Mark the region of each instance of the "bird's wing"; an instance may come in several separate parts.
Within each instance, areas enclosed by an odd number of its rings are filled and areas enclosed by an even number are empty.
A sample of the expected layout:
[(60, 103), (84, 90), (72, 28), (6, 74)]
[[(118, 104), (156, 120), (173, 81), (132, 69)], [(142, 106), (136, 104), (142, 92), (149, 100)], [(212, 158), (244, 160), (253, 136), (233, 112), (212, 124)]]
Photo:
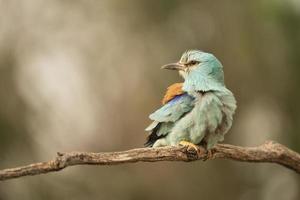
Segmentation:
[(190, 111), (194, 107), (193, 102), (194, 98), (186, 93), (183, 93), (183, 94), (175, 96), (175, 97), (156, 111), (149, 116), (150, 119), (157, 122), (174, 122), (178, 120), (184, 114)]
[[(165, 136), (170, 132), (175, 122), (180, 119), (184, 115), (192, 110), (194, 106), (194, 98), (181, 90), (180, 94), (178, 90), (172, 90), (174, 88), (171, 85), (168, 89), (167, 93), (164, 98), (165, 100), (163, 101), (164, 105), (159, 109), (150, 115), (149, 118), (154, 121), (144, 130), (151, 132), (145, 145), (148, 146), (152, 146), (156, 140)], [(171, 90), (173, 93), (173, 94), (170, 92)], [(173, 95), (175, 93), (178, 95)]]

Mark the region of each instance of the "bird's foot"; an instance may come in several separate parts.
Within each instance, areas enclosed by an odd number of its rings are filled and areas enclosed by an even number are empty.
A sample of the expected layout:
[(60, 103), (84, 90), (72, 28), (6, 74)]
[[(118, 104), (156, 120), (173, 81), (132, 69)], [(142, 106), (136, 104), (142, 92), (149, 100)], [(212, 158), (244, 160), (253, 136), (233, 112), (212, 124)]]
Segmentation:
[(202, 148), (199, 146), (187, 141), (180, 141), (179, 145), (187, 147), (187, 151), (195, 151), (197, 153), (198, 157), (201, 156), (202, 152)]
[(207, 149), (201, 146), (199, 146), (187, 141), (180, 141), (179, 145), (187, 147), (187, 151), (193, 151), (197, 153), (198, 158), (202, 158), (203, 161), (214, 159), (214, 154), (212, 150), (211, 149)]

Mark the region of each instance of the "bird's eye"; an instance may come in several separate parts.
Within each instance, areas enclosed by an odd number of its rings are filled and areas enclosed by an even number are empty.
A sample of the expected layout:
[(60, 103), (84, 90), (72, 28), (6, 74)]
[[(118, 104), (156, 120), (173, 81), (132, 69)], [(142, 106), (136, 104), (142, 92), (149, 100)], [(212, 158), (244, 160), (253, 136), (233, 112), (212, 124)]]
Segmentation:
[(192, 60), (185, 65), (189, 66), (187, 67), (192, 66), (199, 64), (201, 62), (194, 60)]

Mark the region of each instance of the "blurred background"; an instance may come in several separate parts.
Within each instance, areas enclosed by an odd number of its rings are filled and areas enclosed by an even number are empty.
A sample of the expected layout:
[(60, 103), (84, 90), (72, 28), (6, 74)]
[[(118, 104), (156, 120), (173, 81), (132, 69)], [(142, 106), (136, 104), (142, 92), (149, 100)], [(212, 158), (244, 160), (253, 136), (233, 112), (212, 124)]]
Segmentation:
[[(299, 152), (300, 148), (300, 47), (300, 0), (267, 0), (245, 1), (231, 0), (214, 2), (207, 0), (163, 0), (159, 1), (137, 0), (124, 1), (118, 0), (53, 0), (49, 1), (35, 0), (0, 0), (0, 169), (53, 159), (58, 151), (91, 151), (95, 152), (124, 150), (143, 146), (146, 135), (144, 129), (150, 122), (148, 115), (160, 106), (160, 101), (168, 85), (183, 80), (174, 72), (160, 70), (161, 65), (178, 60), (186, 49), (199, 49), (214, 53), (224, 65), (226, 85), (232, 90), (238, 100), (238, 108), (233, 126), (225, 139), (225, 143), (246, 146), (260, 145), (266, 140), (275, 140)], [(79, 199), (131, 200), (138, 199), (229, 199), (250, 200), (254, 199), (275, 200), (300, 200), (300, 179), (298, 174), (274, 164), (256, 164), (219, 160), (205, 162), (175, 163), (166, 162), (129, 164), (117, 166), (79, 166), (68, 168), (60, 172), (31, 177), (25, 177), (0, 183), (0, 200)]]

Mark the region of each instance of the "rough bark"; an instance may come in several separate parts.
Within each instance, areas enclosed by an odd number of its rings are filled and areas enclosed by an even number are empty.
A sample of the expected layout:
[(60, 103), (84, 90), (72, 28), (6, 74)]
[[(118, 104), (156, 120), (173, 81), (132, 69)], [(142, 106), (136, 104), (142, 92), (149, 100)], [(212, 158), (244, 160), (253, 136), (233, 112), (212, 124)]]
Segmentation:
[(36, 163), (25, 166), (8, 169), (0, 170), (0, 179), (1, 181), (25, 176), (42, 174), (61, 170), (67, 167), (75, 165), (114, 165), (126, 163), (145, 162), (170, 161), (184, 161), (189, 162), (189, 161), (213, 159), (219, 158), (224, 159), (228, 159), (245, 162), (268, 163), (276, 163), (295, 171), (295, 172), (300, 173), (300, 154), (276, 142), (269, 141), (257, 147), (243, 147), (226, 144), (218, 144), (209, 152), (202, 148), (201, 147), (198, 153), (194, 151), (190, 151), (185, 147), (180, 146), (176, 147), (148, 148), (142, 148), (125, 151), (117, 152), (94, 153), (88, 152), (79, 152), (59, 153), (55, 159), (46, 162)]

